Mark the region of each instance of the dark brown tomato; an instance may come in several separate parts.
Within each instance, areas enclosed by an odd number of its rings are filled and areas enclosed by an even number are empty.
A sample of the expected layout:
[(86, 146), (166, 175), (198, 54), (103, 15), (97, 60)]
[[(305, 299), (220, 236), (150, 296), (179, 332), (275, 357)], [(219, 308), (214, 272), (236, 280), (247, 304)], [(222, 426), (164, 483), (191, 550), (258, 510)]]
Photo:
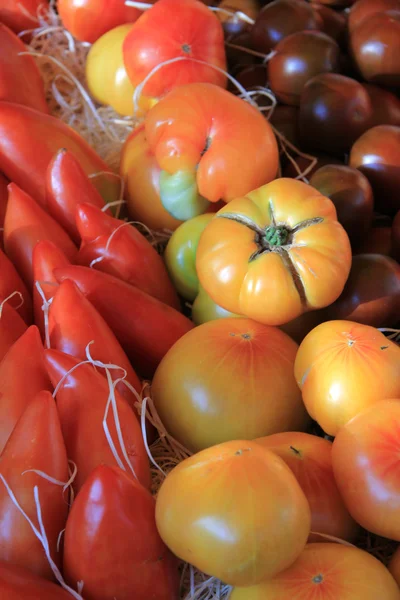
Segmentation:
[(321, 18), (321, 31), (322, 31), (337, 41), (340, 46), (345, 45), (347, 20), (345, 12), (340, 12), (319, 3), (315, 0), (312, 0), (311, 5), (314, 10)]
[(369, 96), (372, 104), (372, 114), (368, 129), (380, 125), (393, 125), (399, 127), (400, 125), (400, 100), (398, 96), (392, 92), (376, 85), (370, 84), (362, 84)]
[(356, 27), (364, 20), (372, 15), (389, 10), (400, 10), (400, 0), (359, 0), (354, 3), (349, 12), (348, 19), (348, 30), (350, 35)]

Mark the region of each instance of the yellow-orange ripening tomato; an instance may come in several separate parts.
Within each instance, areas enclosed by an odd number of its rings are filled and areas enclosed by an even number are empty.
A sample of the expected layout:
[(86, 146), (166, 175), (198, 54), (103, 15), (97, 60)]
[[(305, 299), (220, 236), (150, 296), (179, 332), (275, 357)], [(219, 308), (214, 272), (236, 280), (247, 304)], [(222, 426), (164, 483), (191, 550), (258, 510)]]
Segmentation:
[(323, 438), (301, 432), (284, 432), (257, 439), (256, 442), (280, 456), (293, 472), (309, 503), (311, 511), (311, 534), (310, 541), (319, 542), (325, 542), (324, 535), (318, 536), (312, 533), (318, 533), (346, 540), (352, 540), (358, 532), (359, 528), (348, 512), (336, 484), (332, 464), (332, 443)]
[(251, 439), (278, 432), (306, 428), (308, 418), (293, 373), (297, 344), (279, 329), (263, 325), (248, 319), (239, 317), (214, 320), (199, 326), (176, 343), (165, 356), (156, 371), (152, 385), (152, 396), (161, 420), (169, 433), (190, 450), (195, 451), (223, 442), (236, 439)]
[(308, 544), (303, 552), (292, 566), (269, 581), (263, 584), (249, 588), (235, 588), (229, 600), (385, 600), (400, 600), (400, 591), (395, 581), (385, 566), (376, 558), (364, 551), (357, 548), (331, 543), (322, 544)]
[(329, 435), (335, 436), (341, 427), (367, 407), (381, 400), (400, 397), (400, 347), (387, 338), (379, 331), (373, 327), (349, 321), (337, 320), (323, 323), (314, 328), (304, 339), (299, 348), (295, 363), (295, 376), (302, 393), (304, 403), (309, 413)]
[(176, 556), (192, 564), (205, 573), (219, 578), (227, 584), (245, 586), (254, 585), (268, 579), (291, 565), (303, 550), (310, 530), (310, 511), (306, 498), (291, 471), (279, 457), (255, 443), (239, 440), (218, 445), (203, 451), (185, 460), (172, 470), (160, 488), (156, 503), (156, 524), (161, 537)]
[(325, 307), (337, 299), (343, 289), (349, 273), (351, 264), (351, 248), (347, 234), (337, 220), (336, 210), (332, 201), (307, 184), (293, 179), (281, 178), (231, 202), (219, 211), (205, 229), (199, 241), (196, 258), (196, 267), (200, 283), (216, 303), (229, 311), (247, 316), (265, 324), (282, 325), (309, 310)]

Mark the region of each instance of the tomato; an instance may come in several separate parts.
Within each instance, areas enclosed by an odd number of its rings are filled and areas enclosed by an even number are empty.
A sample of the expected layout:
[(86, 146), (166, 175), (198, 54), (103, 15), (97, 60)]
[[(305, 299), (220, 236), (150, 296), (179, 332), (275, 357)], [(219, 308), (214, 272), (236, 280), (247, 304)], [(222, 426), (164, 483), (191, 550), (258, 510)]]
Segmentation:
[(200, 570), (219, 578), (229, 585), (254, 585), (273, 576), (291, 565), (303, 549), (310, 531), (310, 511), (307, 500), (291, 471), (279, 457), (255, 443), (240, 440), (225, 443), (207, 449), (183, 461), (171, 471), (160, 488), (156, 502), (156, 524), (161, 537), (176, 556), (191, 563)]
[(81, 202), (89, 203), (101, 209), (105, 206), (104, 200), (85, 173), (78, 161), (71, 152), (65, 149), (61, 149), (55, 155), (48, 165), (46, 176), (46, 196), (47, 210), (60, 225), (64, 228), (75, 243), (79, 244), (80, 238), (75, 221), (76, 208)]
[(0, 592), (5, 599), (10, 600), (25, 600), (29, 597), (29, 600), (71, 600), (71, 594), (63, 589), (59, 586), (35, 575), (26, 569), (21, 568), (6, 562), (0, 561)]
[[(2, 50), (0, 56), (0, 100), (5, 100), (25, 105), (48, 114), (49, 110), (46, 101), (42, 77), (33, 57), (28, 54), (25, 44), (7, 27), (4, 24), (0, 23), (0, 46)], [(1, 22), (1, 7), (0, 9), (0, 20)]]
[(179, 61), (163, 66), (147, 82), (143, 90), (146, 96), (159, 97), (178, 86), (198, 82), (206, 82), (225, 87), (226, 83), (226, 75), (220, 70), (226, 70), (226, 64), (223, 29), (217, 16), (198, 0), (158, 0), (149, 10), (145, 11), (135, 23), (123, 42), (123, 57), (127, 73), (134, 87), (139, 85), (152, 70), (166, 61), (180, 57), (188, 59)]
[(77, 249), (67, 234), (62, 228), (35, 200), (12, 182), (9, 186), (9, 198), (4, 227), (4, 241), (5, 251), (15, 265), (22, 278), (28, 285), (32, 285), (33, 281), (32, 255), (33, 249), (37, 242), (44, 240), (52, 241), (64, 252), (68, 259), (73, 260), (77, 253)]
[(52, 387), (44, 366), (43, 357), (43, 348), (38, 330), (35, 326), (31, 326), (19, 337), (4, 357), (0, 364), (0, 454), (3, 449), (15, 426), (25, 409), (38, 393), (44, 390), (52, 391)]
[(351, 267), (351, 249), (347, 235), (336, 219), (336, 209), (331, 201), (303, 182), (287, 178), (281, 178), (261, 187), (242, 198), (238, 198), (219, 211), (203, 232), (197, 249), (196, 266), (201, 285), (216, 303), (229, 311), (243, 315), (268, 325), (281, 325), (309, 310), (325, 307), (337, 299), (344, 287)]
[[(309, 503), (311, 511), (311, 531), (328, 535), (347, 540), (352, 540), (358, 532), (358, 526), (351, 517), (345, 506), (335, 481), (332, 465), (332, 443), (323, 438), (300, 432), (284, 432), (256, 439), (257, 443), (277, 454), (289, 467), (295, 476)], [(319, 542), (324, 541), (323, 537), (310, 535), (313, 541)]]
[(400, 553), (399, 546), (398, 546), (391, 559), (388, 565), (388, 568), (390, 572), (396, 581), (398, 586), (400, 587)]
[(84, 581), (85, 600), (107, 600), (114, 598), (121, 600), (149, 600), (171, 600), (178, 597), (179, 580), (176, 562), (162, 541), (157, 531), (155, 521), (155, 502), (150, 493), (137, 482), (128, 477), (122, 470), (115, 467), (99, 466), (93, 471), (74, 502), (66, 525), (64, 548), (64, 574), (72, 585), (77, 581)]
[(391, 230), (391, 238), (392, 254), (395, 259), (400, 263), (400, 209), (394, 218), (393, 223)]
[(366, 408), (342, 427), (334, 440), (332, 452), (332, 463), (337, 483), (344, 501), (353, 518), (369, 531), (400, 542), (400, 523), (398, 517), (400, 502), (400, 487), (397, 475), (399, 464), (399, 455), (400, 443), (398, 439), (398, 433), (400, 426), (400, 392), (395, 400), (384, 400)]
[(280, 330), (243, 318), (228, 318), (208, 322), (192, 330), (175, 343), (161, 362), (155, 374), (152, 384), (152, 396), (158, 413), (168, 432), (190, 450), (197, 451), (221, 442), (237, 439), (250, 439), (277, 432), (306, 428), (307, 416), (292, 372), (298, 345)]
[(357, 0), (350, 10), (348, 17), (348, 24), (349, 32), (352, 33), (355, 28), (366, 18), (372, 15), (389, 10), (393, 10), (398, 9), (399, 5), (398, 0)]
[[(34, 523), (38, 523), (37, 509), (34, 496), (34, 487), (37, 485), (44, 528), (48, 542), (50, 554), (56, 564), (60, 565), (60, 555), (57, 551), (57, 542), (60, 532), (65, 526), (68, 509), (68, 494), (64, 495), (63, 487), (29, 470), (37, 470), (58, 481), (66, 483), (69, 479), (67, 455), (55, 402), (49, 391), (42, 391), (28, 405), (16, 425), (0, 457), (0, 466), (1, 474), (11, 489), (19, 504)], [(54, 575), (40, 541), (37, 537), (26, 519), (15, 505), (2, 481), (0, 487), (0, 560), (24, 567), (41, 576), (52, 580)]]
[(105, 214), (98, 208), (89, 204), (81, 204), (76, 211), (76, 222), (80, 237), (82, 241), (77, 260), (78, 263), (112, 275), (137, 287), (154, 297), (176, 309), (180, 309), (180, 302), (162, 258), (148, 240), (134, 227), (124, 221), (112, 217)]
[(30, 108), (8, 102), (0, 102), (0, 169), (7, 178), (12, 181), (41, 204), (45, 205), (47, 168), (55, 153), (63, 148), (69, 149), (78, 161), (87, 175), (102, 173), (101, 176), (93, 178), (93, 182), (107, 203), (119, 199), (120, 183), (106, 164), (77, 132), (57, 118), (34, 110)]
[(141, 11), (137, 8), (126, 6), (124, 0), (58, 0), (57, 7), (63, 26), (78, 40), (92, 43), (108, 31), (121, 24), (134, 22), (141, 14)]
[(213, 213), (206, 213), (188, 220), (181, 224), (174, 232), (168, 241), (165, 251), (164, 256), (165, 263), (171, 278), (177, 291), (185, 300), (192, 301), (195, 299), (199, 291), (199, 283), (195, 266), (197, 248), (200, 237), (206, 226), (210, 222), (213, 217)]
[(197, 326), (210, 321), (223, 318), (237, 318), (242, 316), (230, 312), (219, 306), (214, 302), (204, 289), (200, 285), (198, 294), (193, 303), (191, 317), (193, 321)]
[(15, 292), (19, 292), (8, 300), (9, 305), (16, 309), (28, 325), (32, 322), (32, 300), (29, 292), (13, 264), (6, 254), (0, 249), (0, 302), (1, 302)]
[[(3, 304), (0, 304), (0, 362), (14, 343), (28, 329), (26, 324), (18, 313), (7, 301)], [(1, 398), (1, 391), (0, 396)]]
[(0, 171), (0, 250), (3, 246), (3, 233), (4, 221), (8, 199), (8, 187), (9, 181), (3, 176)]
[(143, 124), (133, 130), (127, 139), (121, 151), (120, 170), (124, 183), (128, 211), (131, 218), (142, 223), (153, 230), (160, 230), (164, 229), (175, 230), (181, 222), (173, 217), (164, 207), (160, 199), (159, 188), (160, 169), (154, 156), (149, 147)]
[(303, 400), (309, 413), (329, 435), (335, 436), (348, 421), (369, 406), (383, 399), (400, 396), (400, 348), (375, 328), (349, 321), (337, 320), (323, 323), (314, 328), (305, 338), (299, 348), (295, 363), (295, 377), (302, 391)]
[(322, 544), (308, 544), (301, 555), (292, 566), (269, 581), (257, 586), (249, 588), (235, 588), (230, 600), (288, 600), (375, 600), (380, 597), (390, 600), (400, 600), (400, 592), (393, 578), (385, 567), (377, 558), (358, 548), (329, 543)]
[(76, 283), (78, 287), (99, 312), (108, 324), (124, 349), (133, 366), (145, 377), (151, 377), (161, 360), (178, 339), (194, 327), (193, 323), (186, 317), (171, 307), (150, 296), (141, 290), (112, 276), (86, 267), (74, 266), (55, 269), (54, 273), (58, 282), (70, 279)]
[(145, 120), (145, 130), (150, 149), (154, 154), (161, 169), (159, 184), (162, 204), (175, 218), (184, 220), (205, 212), (209, 202), (230, 201), (275, 178), (278, 167), (278, 149), (275, 136), (269, 123), (255, 107), (221, 88), (207, 83), (194, 83), (174, 89), (157, 103), (147, 114)]
[[(101, 464), (113, 466), (118, 464), (103, 428), (103, 421), (110, 390), (106, 379), (91, 364), (82, 364), (74, 369), (81, 361), (56, 350), (45, 350), (45, 363), (50, 379), (55, 387), (64, 379), (57, 391), (56, 397), (62, 430), (69, 458), (77, 464), (77, 474), (73, 484), (74, 491), (79, 491), (94, 468)], [(133, 477), (133, 470), (137, 479), (146, 487), (150, 487), (150, 470), (139, 423), (132, 409), (126, 400), (116, 390), (115, 395), (116, 400), (115, 405), (118, 413), (122, 439), (129, 459), (129, 465), (122, 453), (112, 406), (110, 410), (107, 421), (111, 439), (119, 456), (128, 473)]]
[(39, 25), (38, 19), (38, 15), (42, 10), (46, 10), (48, 4), (48, 0), (18, 0), (17, 2), (14, 0), (2, 0), (0, 7), (0, 22), (11, 28), (14, 32), (18, 33), (24, 30), (31, 30)]

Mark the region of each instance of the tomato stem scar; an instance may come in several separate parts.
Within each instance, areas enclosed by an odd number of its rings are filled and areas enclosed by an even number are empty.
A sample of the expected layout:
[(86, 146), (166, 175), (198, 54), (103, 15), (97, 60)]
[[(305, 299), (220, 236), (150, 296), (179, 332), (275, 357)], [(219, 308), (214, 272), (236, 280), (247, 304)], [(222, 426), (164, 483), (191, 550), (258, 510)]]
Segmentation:
[(322, 574), (318, 574), (312, 578), (313, 583), (314, 583), (318, 584), (323, 582), (323, 576)]

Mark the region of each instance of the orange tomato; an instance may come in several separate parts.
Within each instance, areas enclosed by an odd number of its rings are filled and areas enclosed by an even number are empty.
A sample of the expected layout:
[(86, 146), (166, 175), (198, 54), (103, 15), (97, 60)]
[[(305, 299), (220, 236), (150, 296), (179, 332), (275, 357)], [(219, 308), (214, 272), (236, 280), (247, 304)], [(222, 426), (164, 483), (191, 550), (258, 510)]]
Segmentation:
[(272, 325), (281, 325), (295, 318), (306, 311), (327, 306), (339, 296), (343, 289), (349, 273), (351, 264), (351, 249), (347, 234), (336, 218), (336, 209), (330, 200), (305, 183), (287, 178), (281, 178), (257, 189), (243, 197), (236, 199), (220, 210), (204, 230), (199, 242), (196, 259), (197, 273), (202, 286), (217, 304), (232, 312), (245, 315), (262, 323)]
[(392, 575), (397, 583), (397, 584), (400, 588), (400, 546), (398, 546), (389, 563), (388, 567), (389, 571)]
[(216, 202), (221, 199), (228, 202), (275, 178), (278, 167), (278, 149), (275, 136), (269, 123), (257, 109), (224, 89), (208, 83), (193, 83), (176, 88), (159, 101), (146, 115), (145, 126), (147, 140), (160, 168), (160, 193), (162, 204), (176, 218), (184, 220), (205, 212), (208, 202)]
[(385, 400), (371, 406), (348, 422), (338, 433), (333, 444), (332, 455), (332, 463), (338, 486), (347, 507), (354, 519), (366, 529), (381, 536), (400, 541), (400, 484), (398, 476), (398, 470), (400, 466), (400, 440), (398, 434), (400, 430), (400, 399), (395, 400)]
[(156, 521), (158, 530), (163, 540), (176, 556), (189, 562), (204, 572), (219, 578), (227, 584), (245, 586), (254, 585), (268, 579), (291, 565), (303, 550), (310, 530), (310, 510), (306, 499), (291, 471), (280, 458), (255, 443), (239, 440), (218, 445), (203, 451), (183, 461), (167, 476), (158, 493), (156, 504)]
[(251, 439), (272, 433), (305, 428), (308, 420), (293, 373), (297, 344), (281, 331), (244, 318), (227, 318), (208, 322), (195, 328), (175, 343), (165, 356), (158, 367), (152, 383), (152, 396), (161, 420), (169, 433), (189, 449), (196, 451), (223, 442), (236, 439)]
[[(311, 531), (332, 536), (346, 540), (352, 540), (358, 532), (358, 526), (351, 517), (344, 504), (334, 478), (331, 455), (332, 443), (326, 439), (305, 433), (299, 432), (284, 432), (257, 439), (257, 443), (270, 450), (284, 460), (295, 476), (309, 503), (311, 511)], [(312, 540), (317, 542), (326, 541), (322, 536), (311, 536)]]
[(366, 552), (357, 548), (328, 543), (322, 544), (309, 544), (294, 564), (288, 569), (264, 584), (249, 588), (235, 588), (229, 600), (376, 600), (380, 598), (387, 600), (400, 600), (400, 592), (394, 579), (384, 565), (374, 557)]
[(400, 397), (400, 347), (388, 339), (379, 331), (373, 327), (349, 321), (338, 320), (323, 323), (314, 328), (305, 338), (299, 348), (295, 363), (295, 377), (302, 391), (303, 400), (309, 413), (329, 435), (335, 436), (341, 427), (367, 407), (383, 399)]

